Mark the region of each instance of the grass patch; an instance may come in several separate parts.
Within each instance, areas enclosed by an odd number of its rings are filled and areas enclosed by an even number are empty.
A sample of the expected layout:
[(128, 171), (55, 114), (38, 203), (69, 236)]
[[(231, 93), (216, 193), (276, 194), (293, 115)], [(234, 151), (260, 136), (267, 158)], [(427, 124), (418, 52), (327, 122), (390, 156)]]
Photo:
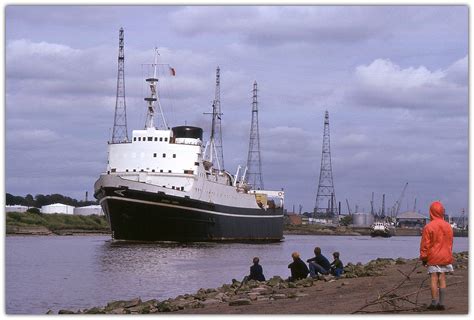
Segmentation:
[(15, 227), (13, 226), (21, 227), (42, 226), (47, 228), (52, 231), (73, 229), (80, 230), (109, 231), (109, 226), (104, 216), (92, 215), (88, 216), (61, 214), (45, 214), (23, 213), (8, 212), (6, 215), (6, 226), (9, 227)]

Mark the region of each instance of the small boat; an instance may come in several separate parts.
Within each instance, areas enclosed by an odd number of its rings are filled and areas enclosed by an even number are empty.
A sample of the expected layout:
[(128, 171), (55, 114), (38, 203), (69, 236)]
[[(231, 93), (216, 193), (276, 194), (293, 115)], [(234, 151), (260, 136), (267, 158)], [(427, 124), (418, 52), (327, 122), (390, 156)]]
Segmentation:
[(384, 222), (375, 222), (371, 227), (371, 237), (390, 237), (392, 236), (390, 228), (388, 223)]

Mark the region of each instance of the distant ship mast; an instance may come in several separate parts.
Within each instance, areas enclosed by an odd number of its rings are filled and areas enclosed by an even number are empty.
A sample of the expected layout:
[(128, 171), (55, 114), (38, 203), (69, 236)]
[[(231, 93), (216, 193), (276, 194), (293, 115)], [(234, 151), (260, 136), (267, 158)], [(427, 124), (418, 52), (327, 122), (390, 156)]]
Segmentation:
[(151, 96), (149, 97), (145, 97), (144, 99), (147, 103), (147, 114), (145, 124), (145, 129), (151, 128), (155, 128), (154, 118), (155, 110), (155, 102), (158, 104), (160, 116), (161, 116), (161, 122), (159, 128), (165, 130), (169, 128), (166, 121), (164, 115), (157, 91), (157, 86), (158, 80), (157, 75), (158, 57), (159, 55), (158, 48), (154, 48), (155, 52), (154, 63), (150, 65), (153, 67), (153, 77), (145, 79), (148, 84), (149, 84)]

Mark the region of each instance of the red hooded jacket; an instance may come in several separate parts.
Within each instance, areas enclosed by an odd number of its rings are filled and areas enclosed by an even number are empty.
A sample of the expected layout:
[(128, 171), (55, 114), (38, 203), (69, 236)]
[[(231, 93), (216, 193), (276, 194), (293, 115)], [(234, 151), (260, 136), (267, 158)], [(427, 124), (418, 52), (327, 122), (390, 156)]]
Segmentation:
[(430, 210), (430, 216), (431, 222), (426, 225), (423, 229), (421, 242), (420, 245), (420, 259), (427, 262), (428, 265), (447, 265), (453, 262), (452, 250), (453, 242), (453, 231), (451, 225), (444, 220), (444, 214), (445, 210), (443, 206), (440, 202), (437, 201), (432, 203)]

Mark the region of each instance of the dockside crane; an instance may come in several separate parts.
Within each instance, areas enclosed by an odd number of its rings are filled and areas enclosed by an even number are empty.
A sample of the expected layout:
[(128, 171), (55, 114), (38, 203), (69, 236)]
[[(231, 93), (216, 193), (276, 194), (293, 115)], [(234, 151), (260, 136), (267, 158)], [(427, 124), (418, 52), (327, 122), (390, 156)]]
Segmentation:
[(371, 215), (374, 216), (374, 205), (373, 207), (374, 201), (374, 192), (372, 192), (372, 196), (370, 204), (371, 204)]
[(348, 200), (346, 198), (346, 202), (348, 210), (349, 215), (352, 215)]
[(394, 208), (395, 208), (394, 216), (397, 217), (399, 213), (401, 203), (403, 199), (404, 195), (405, 192), (408, 185), (408, 182), (407, 182), (404, 187), (399, 198), (395, 204)]

